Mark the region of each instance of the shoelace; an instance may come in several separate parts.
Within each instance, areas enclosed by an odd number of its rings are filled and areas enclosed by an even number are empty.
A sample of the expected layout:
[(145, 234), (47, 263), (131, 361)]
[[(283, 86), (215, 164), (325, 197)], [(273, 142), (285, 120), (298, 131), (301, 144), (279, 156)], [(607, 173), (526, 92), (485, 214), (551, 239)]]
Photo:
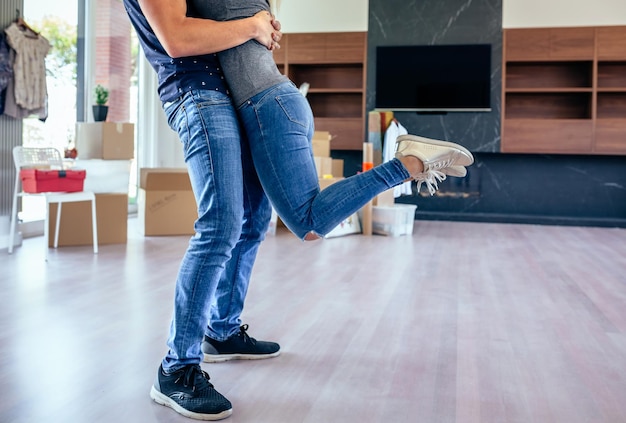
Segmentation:
[(239, 336), (243, 337), (244, 343), (253, 343), (251, 344), (257, 343), (255, 339), (250, 337), (247, 333), (248, 328), (249, 328), (248, 324), (245, 324), (240, 326), (240, 331)]
[(417, 192), (419, 193), (422, 184), (425, 183), (431, 196), (435, 193), (438, 188), (438, 182), (441, 182), (446, 179), (446, 174), (440, 170), (453, 166), (456, 162), (456, 153), (447, 160), (443, 160), (428, 164), (425, 164), (425, 171), (416, 175), (413, 179), (417, 181)]
[(422, 184), (426, 184), (426, 186), (431, 196), (435, 193), (438, 188), (438, 183), (446, 179), (446, 175), (441, 171), (432, 169), (429, 169), (426, 171), (418, 174), (414, 176), (414, 180), (417, 181), (417, 191), (419, 194)]
[(208, 388), (212, 388), (213, 386), (209, 381), (210, 378), (208, 374), (201, 369), (199, 365), (194, 366), (190, 366), (185, 369), (183, 374), (177, 378), (175, 382), (178, 383), (182, 378), (184, 387), (191, 387), (193, 391), (200, 391)]

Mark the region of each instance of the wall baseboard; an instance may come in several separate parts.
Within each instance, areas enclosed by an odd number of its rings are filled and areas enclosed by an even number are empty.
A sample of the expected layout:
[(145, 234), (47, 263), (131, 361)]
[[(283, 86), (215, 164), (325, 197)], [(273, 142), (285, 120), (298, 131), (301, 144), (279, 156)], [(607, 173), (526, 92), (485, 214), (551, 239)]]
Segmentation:
[(567, 226), (602, 227), (611, 227), (626, 228), (626, 219), (604, 218), (576, 217), (551, 216), (537, 215), (477, 213), (470, 214), (466, 213), (440, 212), (423, 212), (418, 210), (416, 213), (416, 220), (457, 221), (484, 223), (503, 223), (544, 225)]

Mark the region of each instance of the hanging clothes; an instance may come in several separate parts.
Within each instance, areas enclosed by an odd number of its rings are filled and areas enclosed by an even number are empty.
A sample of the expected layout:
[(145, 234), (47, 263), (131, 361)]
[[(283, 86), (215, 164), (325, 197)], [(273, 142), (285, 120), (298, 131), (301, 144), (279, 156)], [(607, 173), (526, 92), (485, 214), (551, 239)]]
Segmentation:
[[(47, 116), (47, 93), (45, 59), (50, 49), (50, 44), (46, 38), (35, 32), (26, 25), (20, 25), (14, 22), (5, 29), (7, 41), (15, 53), (13, 65), (13, 92), (9, 92), (7, 96), (7, 103), (5, 109), (6, 114), (12, 113), (11, 117), (20, 118), (36, 113), (43, 121)], [(13, 93), (15, 108), (9, 107), (11, 102), (10, 97)]]
[(11, 50), (6, 40), (5, 32), (0, 32), (0, 115), (4, 114), (5, 100), (8, 86), (13, 77), (13, 63), (11, 59)]
[[(392, 160), (395, 156), (396, 142), (397, 136), (408, 134), (408, 131), (394, 118), (385, 132), (383, 150), (383, 163)], [(400, 197), (402, 195), (412, 195), (411, 180), (404, 183), (393, 188), (394, 198)]]

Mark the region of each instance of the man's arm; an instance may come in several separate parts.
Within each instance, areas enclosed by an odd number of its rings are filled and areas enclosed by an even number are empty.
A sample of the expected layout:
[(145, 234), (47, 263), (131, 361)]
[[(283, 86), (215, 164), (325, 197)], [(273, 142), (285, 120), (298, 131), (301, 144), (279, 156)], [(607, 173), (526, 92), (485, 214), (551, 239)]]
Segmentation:
[(280, 25), (269, 12), (263, 11), (249, 18), (222, 22), (186, 16), (187, 7), (186, 0), (139, 0), (139, 4), (146, 18), (169, 56), (174, 58), (214, 53), (234, 47), (253, 39), (270, 49), (279, 48), (277, 42), (281, 39)]

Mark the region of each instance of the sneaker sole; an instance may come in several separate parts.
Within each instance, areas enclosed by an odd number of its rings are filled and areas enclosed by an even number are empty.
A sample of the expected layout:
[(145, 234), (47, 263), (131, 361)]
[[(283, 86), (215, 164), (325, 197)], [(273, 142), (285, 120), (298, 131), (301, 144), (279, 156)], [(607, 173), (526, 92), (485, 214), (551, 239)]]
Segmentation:
[(473, 156), (469, 150), (458, 144), (451, 142), (444, 141), (431, 139), (414, 135), (401, 135), (397, 138), (396, 143), (403, 141), (419, 142), (421, 143), (434, 145), (447, 147), (459, 150), (465, 155), (466, 155), (470, 162), (466, 164), (461, 164), (464, 166), (468, 166), (473, 164), (474, 160)]
[(209, 421), (215, 421), (224, 419), (228, 417), (232, 414), (232, 408), (217, 414), (201, 414), (190, 411), (183, 408), (169, 397), (161, 393), (153, 385), (150, 392), (150, 397), (158, 404), (171, 408), (178, 413), (186, 417), (198, 420)]
[(207, 363), (213, 363), (229, 361), (234, 360), (255, 360), (266, 359), (276, 357), (280, 355), (280, 351), (269, 354), (239, 354), (241, 353), (233, 354), (219, 354), (221, 355), (207, 354), (205, 352), (203, 361)]
[(442, 170), (442, 172), (448, 176), (456, 177), (460, 177), (461, 178), (466, 176), (467, 175), (467, 171), (465, 167), (461, 166), (452, 166)]

